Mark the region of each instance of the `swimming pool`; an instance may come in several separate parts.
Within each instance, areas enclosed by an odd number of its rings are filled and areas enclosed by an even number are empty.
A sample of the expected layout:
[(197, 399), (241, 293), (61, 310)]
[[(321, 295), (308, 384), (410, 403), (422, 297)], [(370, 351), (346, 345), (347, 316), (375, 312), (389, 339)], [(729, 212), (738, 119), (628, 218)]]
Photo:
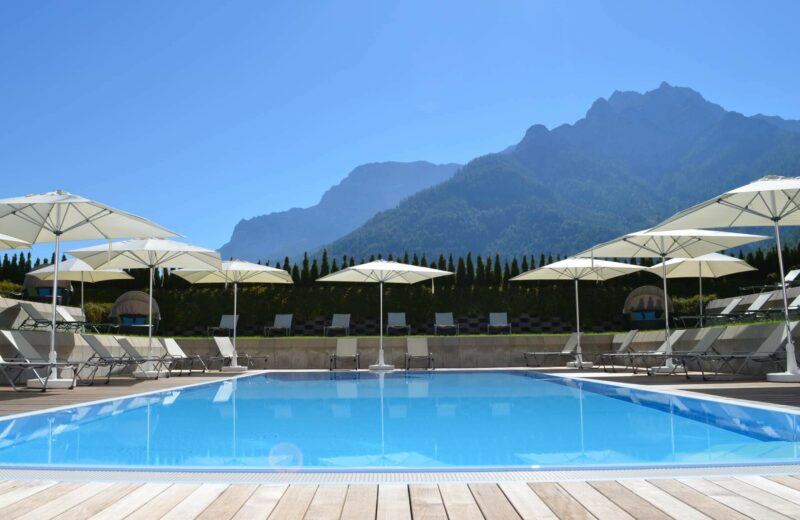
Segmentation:
[(523, 371), (440, 371), (387, 374), (304, 372), (262, 374), (0, 420), (0, 467), (184, 469), (188, 470), (336, 470), (345, 471), (645, 467), (793, 463), (798, 462), (798, 415), (768, 408), (754, 407)]

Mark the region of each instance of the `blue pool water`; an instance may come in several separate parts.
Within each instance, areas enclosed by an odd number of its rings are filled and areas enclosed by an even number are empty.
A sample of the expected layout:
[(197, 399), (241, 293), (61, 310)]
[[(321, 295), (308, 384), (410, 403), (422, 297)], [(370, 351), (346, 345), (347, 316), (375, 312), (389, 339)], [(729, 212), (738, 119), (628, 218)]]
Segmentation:
[(114, 467), (339, 470), (506, 468), (545, 468), (694, 465), (793, 462), (798, 461), (798, 426), (795, 414), (589, 382), (518, 371), (477, 371), (471, 372), (395, 373), (382, 376), (366, 373), (272, 373), (9, 419), (0, 421), (0, 466)]

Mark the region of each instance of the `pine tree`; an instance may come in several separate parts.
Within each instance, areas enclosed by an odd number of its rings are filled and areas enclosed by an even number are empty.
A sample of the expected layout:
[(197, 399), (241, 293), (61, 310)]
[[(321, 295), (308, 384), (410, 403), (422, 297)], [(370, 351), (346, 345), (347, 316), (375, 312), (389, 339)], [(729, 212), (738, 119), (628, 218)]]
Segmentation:
[(420, 265), (423, 267), (428, 267), (428, 263), (425, 255), (424, 252), (420, 260)]
[(285, 256), (283, 264), (282, 269), (290, 273), (291, 271), (291, 266), (290, 261), (288, 256)]
[(405, 251), (403, 257), (402, 263), (407, 264), (409, 264), (409, 256), (407, 251)]
[(302, 262), (302, 266), (301, 270), (300, 275), (301, 284), (306, 285), (310, 284), (312, 282), (310, 277), (309, 262), (308, 258), (307, 253), (304, 253)]
[(456, 283), (460, 286), (464, 286), (468, 285), (467, 280), (467, 276), (466, 272), (465, 263), (462, 257), (459, 257), (458, 261), (458, 265), (456, 271)]
[(522, 258), (521, 267), (521, 271), (523, 272), (527, 272), (529, 269), (527, 257), (525, 254)]
[(437, 264), (437, 269), (442, 270), (446, 270), (447, 265), (446, 262), (444, 255), (440, 254)]
[(511, 277), (510, 272), (510, 268), (508, 260), (506, 260), (504, 264), (503, 271), (503, 277), (505, 284), (506, 282), (507, 284)]
[[(357, 264), (355, 264), (355, 260), (353, 256), (350, 256), (349, 261), (349, 267), (353, 267)], [(364, 263), (364, 259), (362, 257), (362, 263)]]
[(309, 275), (309, 279), (311, 283), (315, 282), (320, 276), (320, 271), (316, 258), (314, 258), (312, 263)]
[(493, 264), (491, 257), (487, 256), (485, 267), (485, 275), (484, 277), (488, 286), (495, 285), (494, 277), (494, 273)]
[(545, 256), (544, 254), (541, 254), (538, 266), (540, 268), (546, 265), (546, 261)]
[(328, 254), (325, 248), (323, 251), (319, 274), (320, 277), (324, 276), (330, 273), (330, 268), (328, 258)]
[(471, 253), (468, 253), (465, 261), (466, 273), (466, 286), (473, 285), (475, 281), (475, 271), (471, 255)]
[(301, 275), (297, 263), (294, 263), (292, 268), (291, 271), (291, 275), (293, 280), (295, 284), (299, 284), (301, 281)]
[(447, 271), (455, 273), (456, 269), (454, 261), (453, 256), (451, 253), (448, 257), (447, 270), (446, 268)]
[(485, 279), (485, 268), (483, 260), (480, 254), (476, 258), (476, 262), (474, 284), (477, 285), (484, 285), (486, 280)]
[(416, 252), (413, 256), (411, 263), (411, 264), (415, 266), (419, 266), (419, 260), (417, 255)]
[(493, 283), (498, 286), (502, 284), (503, 280), (499, 254), (496, 254), (495, 256), (493, 272)]
[(516, 258), (513, 258), (511, 265), (510, 272), (510, 278), (517, 277), (520, 273), (519, 266)]
[(338, 264), (337, 266), (337, 261), (334, 257), (331, 267), (331, 273), (334, 273), (339, 271)]

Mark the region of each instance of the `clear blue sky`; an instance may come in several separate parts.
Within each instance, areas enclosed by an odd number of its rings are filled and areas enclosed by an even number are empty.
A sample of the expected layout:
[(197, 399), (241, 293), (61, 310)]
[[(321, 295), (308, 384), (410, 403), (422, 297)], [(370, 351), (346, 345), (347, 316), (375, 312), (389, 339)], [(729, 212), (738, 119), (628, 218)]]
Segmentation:
[(758, 112), (800, 119), (800, 41), (797, 37), (800, 2), (504, 1), (500, 2), (426, 1), (381, 2), (261, 1), (18, 1), (0, 2), (0, 197), (64, 189), (146, 216), (181, 233), (198, 245), (217, 247), (225, 242), (238, 219), (317, 202), (322, 193), (356, 166), (369, 161), (425, 159), (436, 162), (461, 162), (515, 143), (532, 123), (555, 125), (580, 119), (595, 98), (620, 90), (650, 90), (663, 81), (697, 89), (712, 101), (749, 115)]

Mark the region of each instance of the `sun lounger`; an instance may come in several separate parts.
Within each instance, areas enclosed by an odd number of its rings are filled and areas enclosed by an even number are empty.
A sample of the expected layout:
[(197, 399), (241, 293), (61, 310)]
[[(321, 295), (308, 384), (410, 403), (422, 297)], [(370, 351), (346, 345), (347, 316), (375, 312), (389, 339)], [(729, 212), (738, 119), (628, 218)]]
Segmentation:
[(276, 314), (274, 318), (272, 326), (266, 326), (264, 329), (264, 336), (270, 336), (275, 331), (285, 331), (285, 336), (291, 336), (292, 330), (293, 314)]
[[(714, 377), (718, 377), (724, 369), (728, 369), (732, 376), (739, 374), (741, 370), (748, 362), (771, 363), (778, 363), (785, 359), (786, 331), (786, 324), (782, 323), (775, 326), (775, 328), (756, 350), (752, 351), (735, 352), (720, 354), (711, 354), (694, 356), (691, 360), (697, 362), (703, 381), (708, 379), (707, 372), (713, 372)], [(794, 332), (798, 322), (794, 321), (790, 323), (790, 331)], [(738, 368), (733, 366), (734, 361), (740, 361)], [(705, 368), (710, 365), (710, 369)]]
[[(170, 376), (167, 366), (172, 359), (157, 339), (152, 339), (152, 347), (145, 345), (140, 346), (148, 350), (146, 354), (141, 352), (134, 344), (134, 338), (122, 336), (116, 336), (120, 346), (128, 356), (130, 364), (135, 364), (142, 373), (155, 372), (156, 379), (164, 372), (168, 378)], [(148, 338), (135, 338), (144, 342), (148, 342)]]
[(532, 351), (523, 353), (524, 359), (525, 357), (526, 366), (531, 366), (538, 367), (543, 366), (543, 362), (547, 359), (556, 358), (574, 358), (576, 351), (579, 337), (578, 333), (572, 333), (568, 338), (564, 346), (561, 351)]
[[(234, 354), (234, 346), (229, 337), (225, 337), (215, 336), (214, 340), (219, 352), (218, 356), (208, 357), (209, 365), (211, 361), (221, 361), (222, 367), (232, 363)], [(251, 356), (245, 353), (237, 352), (237, 364), (244, 360), (244, 366), (251, 368), (255, 367), (255, 362), (262, 359), (265, 366), (268, 361), (269, 355), (257, 356)]]
[(439, 331), (453, 331), (457, 336), (459, 333), (459, 324), (455, 323), (452, 311), (440, 313), (438, 311), (435, 315), (434, 331), (435, 335), (438, 335)]
[(741, 319), (752, 320), (763, 319), (767, 317), (768, 313), (763, 308), (766, 303), (771, 299), (773, 293), (764, 293), (759, 295), (751, 304), (748, 308), (741, 312), (737, 317)]
[(360, 369), (360, 355), (358, 351), (356, 338), (338, 338), (337, 341), (335, 353), (330, 356), (330, 370), (337, 370), (339, 360), (352, 359), (356, 370)]
[(703, 336), (692, 349), (686, 352), (673, 352), (673, 360), (682, 367), (687, 378), (689, 378), (687, 363), (691, 361), (695, 358), (720, 353), (714, 348), (714, 344), (724, 331), (726, 327), (714, 327), (706, 329)]
[[(78, 382), (82, 384), (93, 385), (100, 368), (107, 368), (105, 385), (110, 382), (110, 378), (116, 367), (125, 368), (133, 362), (126, 353), (118, 354), (112, 353), (110, 349), (115, 348), (122, 349), (118, 341), (114, 336), (108, 335), (83, 334), (81, 337), (89, 346), (94, 353), (84, 362), (78, 367)], [(85, 369), (89, 369), (88, 375), (83, 376)]]
[(729, 322), (736, 318), (738, 314), (734, 312), (741, 302), (744, 297), (735, 297), (718, 313), (705, 313), (704, 316), (705, 323), (720, 323)]
[(428, 339), (425, 337), (409, 337), (407, 340), (407, 351), (404, 357), (406, 371), (410, 370), (412, 362), (422, 360), (426, 362), (426, 369), (435, 369), (434, 358), (433, 354), (429, 352)]
[(669, 336), (669, 340), (664, 340), (660, 346), (656, 350), (646, 351), (632, 351), (627, 354), (628, 364), (624, 369), (632, 368), (634, 374), (637, 374), (639, 369), (643, 368), (648, 370), (648, 375), (650, 374), (649, 367), (665, 362), (670, 356), (667, 355), (667, 345), (669, 344), (673, 350), (676, 344), (686, 332), (686, 329), (678, 329), (671, 332)]
[(324, 335), (327, 336), (330, 332), (335, 331), (339, 331), (343, 332), (347, 336), (349, 336), (350, 328), (350, 314), (334, 314), (331, 321), (331, 325), (324, 327)]
[(487, 333), (490, 334), (494, 331), (506, 331), (509, 335), (511, 332), (511, 326), (508, 320), (508, 316), (506, 312), (493, 312), (489, 314), (489, 322), (487, 326)]
[[(46, 390), (52, 366), (49, 362), (6, 361), (0, 355), (0, 372), (8, 381), (14, 391), (30, 390), (26, 387), (18, 385), (19, 379), (27, 370), (31, 370), (42, 383), (41, 387), (34, 390), (41, 392), (47, 391)], [(44, 374), (44, 378), (39, 374), (40, 370)], [(11, 373), (12, 369), (16, 374)]]
[[(57, 369), (69, 368), (73, 372), (71, 388), (75, 386), (77, 371), (79, 363), (73, 362), (56, 360), (55, 362), (51, 362), (34, 348), (20, 331), (1, 330), (0, 332), (10, 344), (18, 353), (17, 357), (6, 360), (7, 363), (21, 363), (30, 365), (31, 372), (40, 383), (41, 389), (36, 390), (45, 391), (53, 366)], [(11, 386), (15, 386), (13, 382)]]
[(630, 348), (633, 341), (638, 333), (638, 329), (632, 329), (623, 335), (616, 335), (612, 341), (612, 348), (618, 337), (619, 336), (619, 345), (613, 352), (603, 353), (598, 356), (598, 361), (602, 366), (605, 373), (610, 366), (611, 371), (615, 372), (614, 360), (626, 355), (630, 352)]
[[(18, 328), (28, 330), (49, 330), (52, 325), (52, 317), (47, 316), (33, 305), (25, 302), (20, 302), (18, 305), (26, 315), (25, 319)], [(56, 326), (58, 329), (58, 321)]]
[(219, 326), (211, 326), (207, 327), (207, 335), (212, 336), (219, 332), (225, 331), (226, 335), (231, 335), (233, 331), (236, 327), (238, 323), (239, 315), (221, 315)]
[(390, 312), (387, 316), (386, 334), (388, 335), (393, 331), (399, 330), (402, 331), (407, 335), (409, 335), (411, 331), (409, 326), (406, 321), (406, 314), (403, 312)]
[(175, 370), (180, 375), (191, 375), (194, 368), (194, 363), (199, 363), (204, 374), (207, 370), (207, 366), (200, 355), (196, 354), (186, 354), (177, 342), (172, 338), (164, 338), (161, 342), (171, 358), (171, 362), (168, 368), (171, 376)]

